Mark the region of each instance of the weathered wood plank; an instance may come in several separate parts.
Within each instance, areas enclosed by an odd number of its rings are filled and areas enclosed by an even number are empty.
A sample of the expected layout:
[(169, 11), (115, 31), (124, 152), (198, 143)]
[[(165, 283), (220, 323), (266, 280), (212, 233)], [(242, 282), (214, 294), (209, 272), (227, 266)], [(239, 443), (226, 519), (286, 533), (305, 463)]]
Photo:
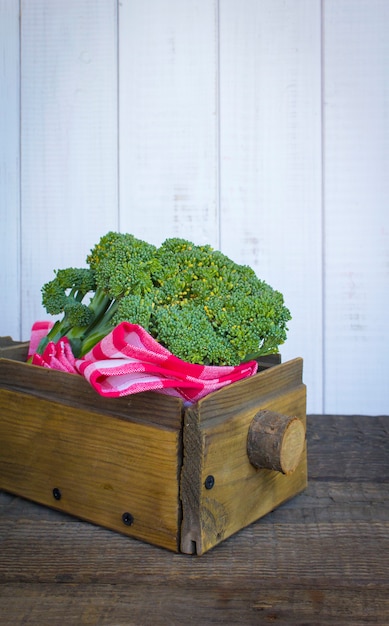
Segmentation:
[[(11, 359), (0, 358), (0, 384), (2, 388), (39, 398), (49, 400), (79, 409), (86, 409), (136, 422), (154, 423), (165, 428), (180, 429), (183, 409), (183, 403), (179, 398), (152, 392), (146, 392), (120, 398), (105, 398), (99, 395), (89, 384), (84, 377), (15, 361)], [(0, 357), (3, 352), (0, 348)], [(60, 388), (61, 394), (57, 393)]]
[(280, 523), (271, 525), (258, 522), (199, 558), (177, 555), (86, 524), (47, 523), (43, 522), (33, 526), (28, 520), (20, 520), (19, 524), (5, 527), (2, 521), (0, 528), (3, 538), (0, 571), (0, 583), (15, 584), (31, 581), (54, 585), (58, 582), (70, 582), (75, 585), (107, 583), (133, 585), (141, 580), (151, 586), (160, 584), (161, 578), (172, 588), (189, 584), (194, 588), (216, 587), (222, 589), (227, 586), (257, 588), (259, 581), (267, 581), (267, 586), (282, 585), (286, 580), (289, 587), (311, 589), (323, 587), (358, 588), (371, 585), (389, 588), (389, 566), (386, 558), (389, 548), (389, 522), (355, 522), (314, 523), (294, 526)]
[(182, 462), (181, 419), (176, 429), (119, 419), (94, 411), (88, 411), (64, 404), (0, 388), (0, 405), (2, 409), (0, 424), (0, 487), (46, 505), (60, 509), (92, 522), (173, 550), (178, 550), (180, 532), (181, 508), (179, 497), (180, 471)]
[(2, 551), (0, 578), (1, 583), (34, 581), (54, 583), (61, 580), (76, 584), (106, 582), (134, 584), (140, 577), (151, 584), (159, 582), (162, 571), (165, 583), (174, 583), (180, 579), (193, 582), (201, 581), (204, 585), (216, 579), (221, 587), (233, 578), (235, 584), (245, 583), (251, 586), (258, 579), (289, 581), (292, 585), (302, 586), (339, 585), (343, 587), (366, 584), (389, 585), (389, 566), (387, 558), (389, 547), (389, 521), (358, 521), (310, 522), (296, 525), (289, 523), (262, 524), (261, 519), (199, 558), (170, 552), (89, 524), (60, 521), (31, 523), (28, 519), (20, 519), (17, 524), (1, 521)]
[[(243, 624), (255, 626), (274, 623), (284, 626), (300, 626), (305, 623), (320, 626), (372, 624), (383, 625), (389, 611), (389, 600), (385, 589), (375, 585), (367, 587), (356, 586), (344, 589), (335, 589), (324, 586), (318, 589), (306, 589), (296, 588), (287, 581), (274, 588), (269, 587), (263, 579), (256, 579), (255, 584), (247, 588), (241, 584), (227, 585), (221, 590), (217, 584), (206, 585), (197, 582), (189, 587), (183, 587), (178, 584), (171, 585), (161, 584), (151, 586), (141, 581), (131, 586), (113, 583), (76, 586), (65, 583), (57, 585), (58, 589), (53, 596), (51, 585), (21, 584), (4, 586), (0, 598), (0, 605), (7, 622), (0, 620), (0, 624), (50, 624), (62, 626), (65, 615), (68, 622), (89, 625), (131, 624), (138, 626), (165, 625), (180, 626), (188, 622), (188, 606), (191, 611), (190, 624), (202, 626), (216, 624), (230, 625)], [(40, 602), (36, 599), (39, 594)]]
[[(311, 460), (309, 475), (312, 480), (328, 480), (368, 482), (374, 481), (378, 484), (388, 480), (389, 472), (389, 453), (388, 449), (389, 433), (389, 422), (387, 417), (345, 416), (336, 415), (322, 417), (318, 416), (311, 418), (312, 435), (309, 442)], [(331, 463), (327, 462), (330, 457), (332, 459)]]
[[(65, 616), (74, 623), (95, 624), (131, 623), (142, 626), (189, 623), (195, 624), (259, 624), (276, 623), (285, 626), (312, 624), (316, 626), (374, 624), (381, 626), (389, 622), (389, 472), (387, 453), (389, 418), (308, 416), (308, 456), (311, 479), (305, 492), (198, 558), (175, 554), (67, 516), (4, 493), (0, 493), (0, 624), (62, 624)], [(342, 455), (355, 446), (358, 452), (352, 463), (343, 463)], [(369, 462), (376, 454), (377, 464), (367, 463), (363, 453), (364, 442), (367, 446)], [(330, 473), (334, 479), (325, 478)]]
[(306, 415), (306, 391), (302, 381), (302, 362), (300, 358), (261, 373), (205, 398), (196, 405), (187, 409), (184, 419), (184, 458), (181, 488), (181, 496), (183, 503), (183, 518), (181, 548), (183, 552), (202, 554), (213, 546), (267, 513), (286, 500), (294, 496), (306, 487), (307, 477), (306, 449), (294, 473), (287, 476), (275, 471), (255, 468), (250, 462), (247, 451), (247, 441), (250, 424), (259, 410), (267, 409), (298, 418), (305, 429)]

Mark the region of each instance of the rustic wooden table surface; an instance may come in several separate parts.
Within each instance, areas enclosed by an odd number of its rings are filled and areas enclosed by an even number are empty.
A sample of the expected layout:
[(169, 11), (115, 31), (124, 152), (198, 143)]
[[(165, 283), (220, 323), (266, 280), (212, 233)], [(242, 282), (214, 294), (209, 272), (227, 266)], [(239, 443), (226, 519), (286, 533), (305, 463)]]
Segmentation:
[(281, 626), (389, 624), (389, 417), (309, 416), (308, 423), (309, 486), (306, 491), (200, 557), (175, 554), (140, 542), (7, 494), (0, 492), (0, 624), (73, 625), (141, 625), (275, 624)]

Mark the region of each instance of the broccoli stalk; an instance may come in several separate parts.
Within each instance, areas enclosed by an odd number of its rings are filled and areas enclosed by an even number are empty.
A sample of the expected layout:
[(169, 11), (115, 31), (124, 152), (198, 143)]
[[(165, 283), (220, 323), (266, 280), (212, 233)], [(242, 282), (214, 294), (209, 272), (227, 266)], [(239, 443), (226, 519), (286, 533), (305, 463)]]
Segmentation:
[[(105, 335), (111, 329), (106, 327), (107, 315), (113, 300), (97, 288), (93, 271), (87, 268), (67, 268), (56, 271), (56, 277), (42, 287), (42, 302), (49, 314), (56, 315), (63, 313), (62, 319), (56, 321), (49, 333), (40, 342), (37, 352), (41, 354), (49, 342), (56, 342), (65, 336), (69, 339), (74, 356), (79, 356), (81, 352), (81, 346), (86, 337), (99, 326), (103, 323)], [(84, 303), (88, 294), (92, 294), (88, 304)]]

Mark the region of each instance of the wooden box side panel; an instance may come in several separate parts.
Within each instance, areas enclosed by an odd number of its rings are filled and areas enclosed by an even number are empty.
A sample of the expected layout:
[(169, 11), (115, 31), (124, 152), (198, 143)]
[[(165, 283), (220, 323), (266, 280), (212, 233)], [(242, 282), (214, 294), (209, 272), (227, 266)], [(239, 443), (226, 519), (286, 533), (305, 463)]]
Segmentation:
[(0, 336), (0, 358), (13, 359), (22, 362), (26, 362), (28, 357), (29, 342), (13, 341), (12, 337), (6, 336)]
[(252, 419), (259, 410), (268, 409), (282, 414), (299, 418), (306, 427), (306, 390), (302, 380), (302, 361), (298, 359), (262, 373), (251, 379), (251, 385), (245, 384), (245, 398), (231, 410), (230, 402), (232, 393), (239, 396), (240, 391), (232, 386), (224, 397), (208, 398), (203, 412), (201, 403), (187, 411), (184, 422), (184, 460), (181, 485), (181, 495), (183, 503), (183, 517), (181, 547), (182, 552), (202, 554), (237, 531), (258, 519), (304, 489), (307, 483), (307, 462), (305, 448), (297, 469), (287, 476), (275, 471), (255, 468), (250, 462), (247, 453), (247, 435)]
[(175, 551), (179, 551), (180, 526), (182, 514), (179, 496), (179, 485), (182, 453), (181, 430), (141, 424), (81, 409), (4, 388), (0, 392), (0, 488), (114, 530)]
[(199, 419), (203, 424), (219, 421), (223, 421), (235, 415), (237, 409), (253, 407), (257, 407), (259, 401), (266, 400), (299, 386), (302, 384), (303, 359), (297, 358), (269, 368), (243, 380), (223, 388), (199, 401)]
[(28, 394), (35, 397), (50, 400), (79, 409), (88, 410), (109, 416), (119, 417), (148, 425), (152, 424), (175, 430), (180, 429), (182, 424), (183, 404), (181, 399), (155, 392), (144, 392), (118, 398), (104, 398), (96, 392), (83, 376), (63, 372), (52, 369), (31, 365), (14, 359), (1, 357), (5, 350), (0, 348), (0, 387)]

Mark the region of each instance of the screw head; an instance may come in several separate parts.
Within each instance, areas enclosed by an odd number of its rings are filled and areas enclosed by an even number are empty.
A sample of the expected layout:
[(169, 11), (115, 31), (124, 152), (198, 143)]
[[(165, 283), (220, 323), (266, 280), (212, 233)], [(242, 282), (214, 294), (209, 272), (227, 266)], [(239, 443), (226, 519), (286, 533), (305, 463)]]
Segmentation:
[(52, 492), (54, 499), (58, 501), (61, 499), (61, 492), (59, 488), (54, 488)]
[(134, 520), (134, 518), (129, 512), (125, 512), (122, 516), (122, 520), (125, 525), (130, 526), (133, 524)]
[(211, 489), (212, 489), (215, 483), (215, 480), (213, 475), (209, 475), (205, 480), (205, 482), (204, 484), (206, 489), (210, 490)]

